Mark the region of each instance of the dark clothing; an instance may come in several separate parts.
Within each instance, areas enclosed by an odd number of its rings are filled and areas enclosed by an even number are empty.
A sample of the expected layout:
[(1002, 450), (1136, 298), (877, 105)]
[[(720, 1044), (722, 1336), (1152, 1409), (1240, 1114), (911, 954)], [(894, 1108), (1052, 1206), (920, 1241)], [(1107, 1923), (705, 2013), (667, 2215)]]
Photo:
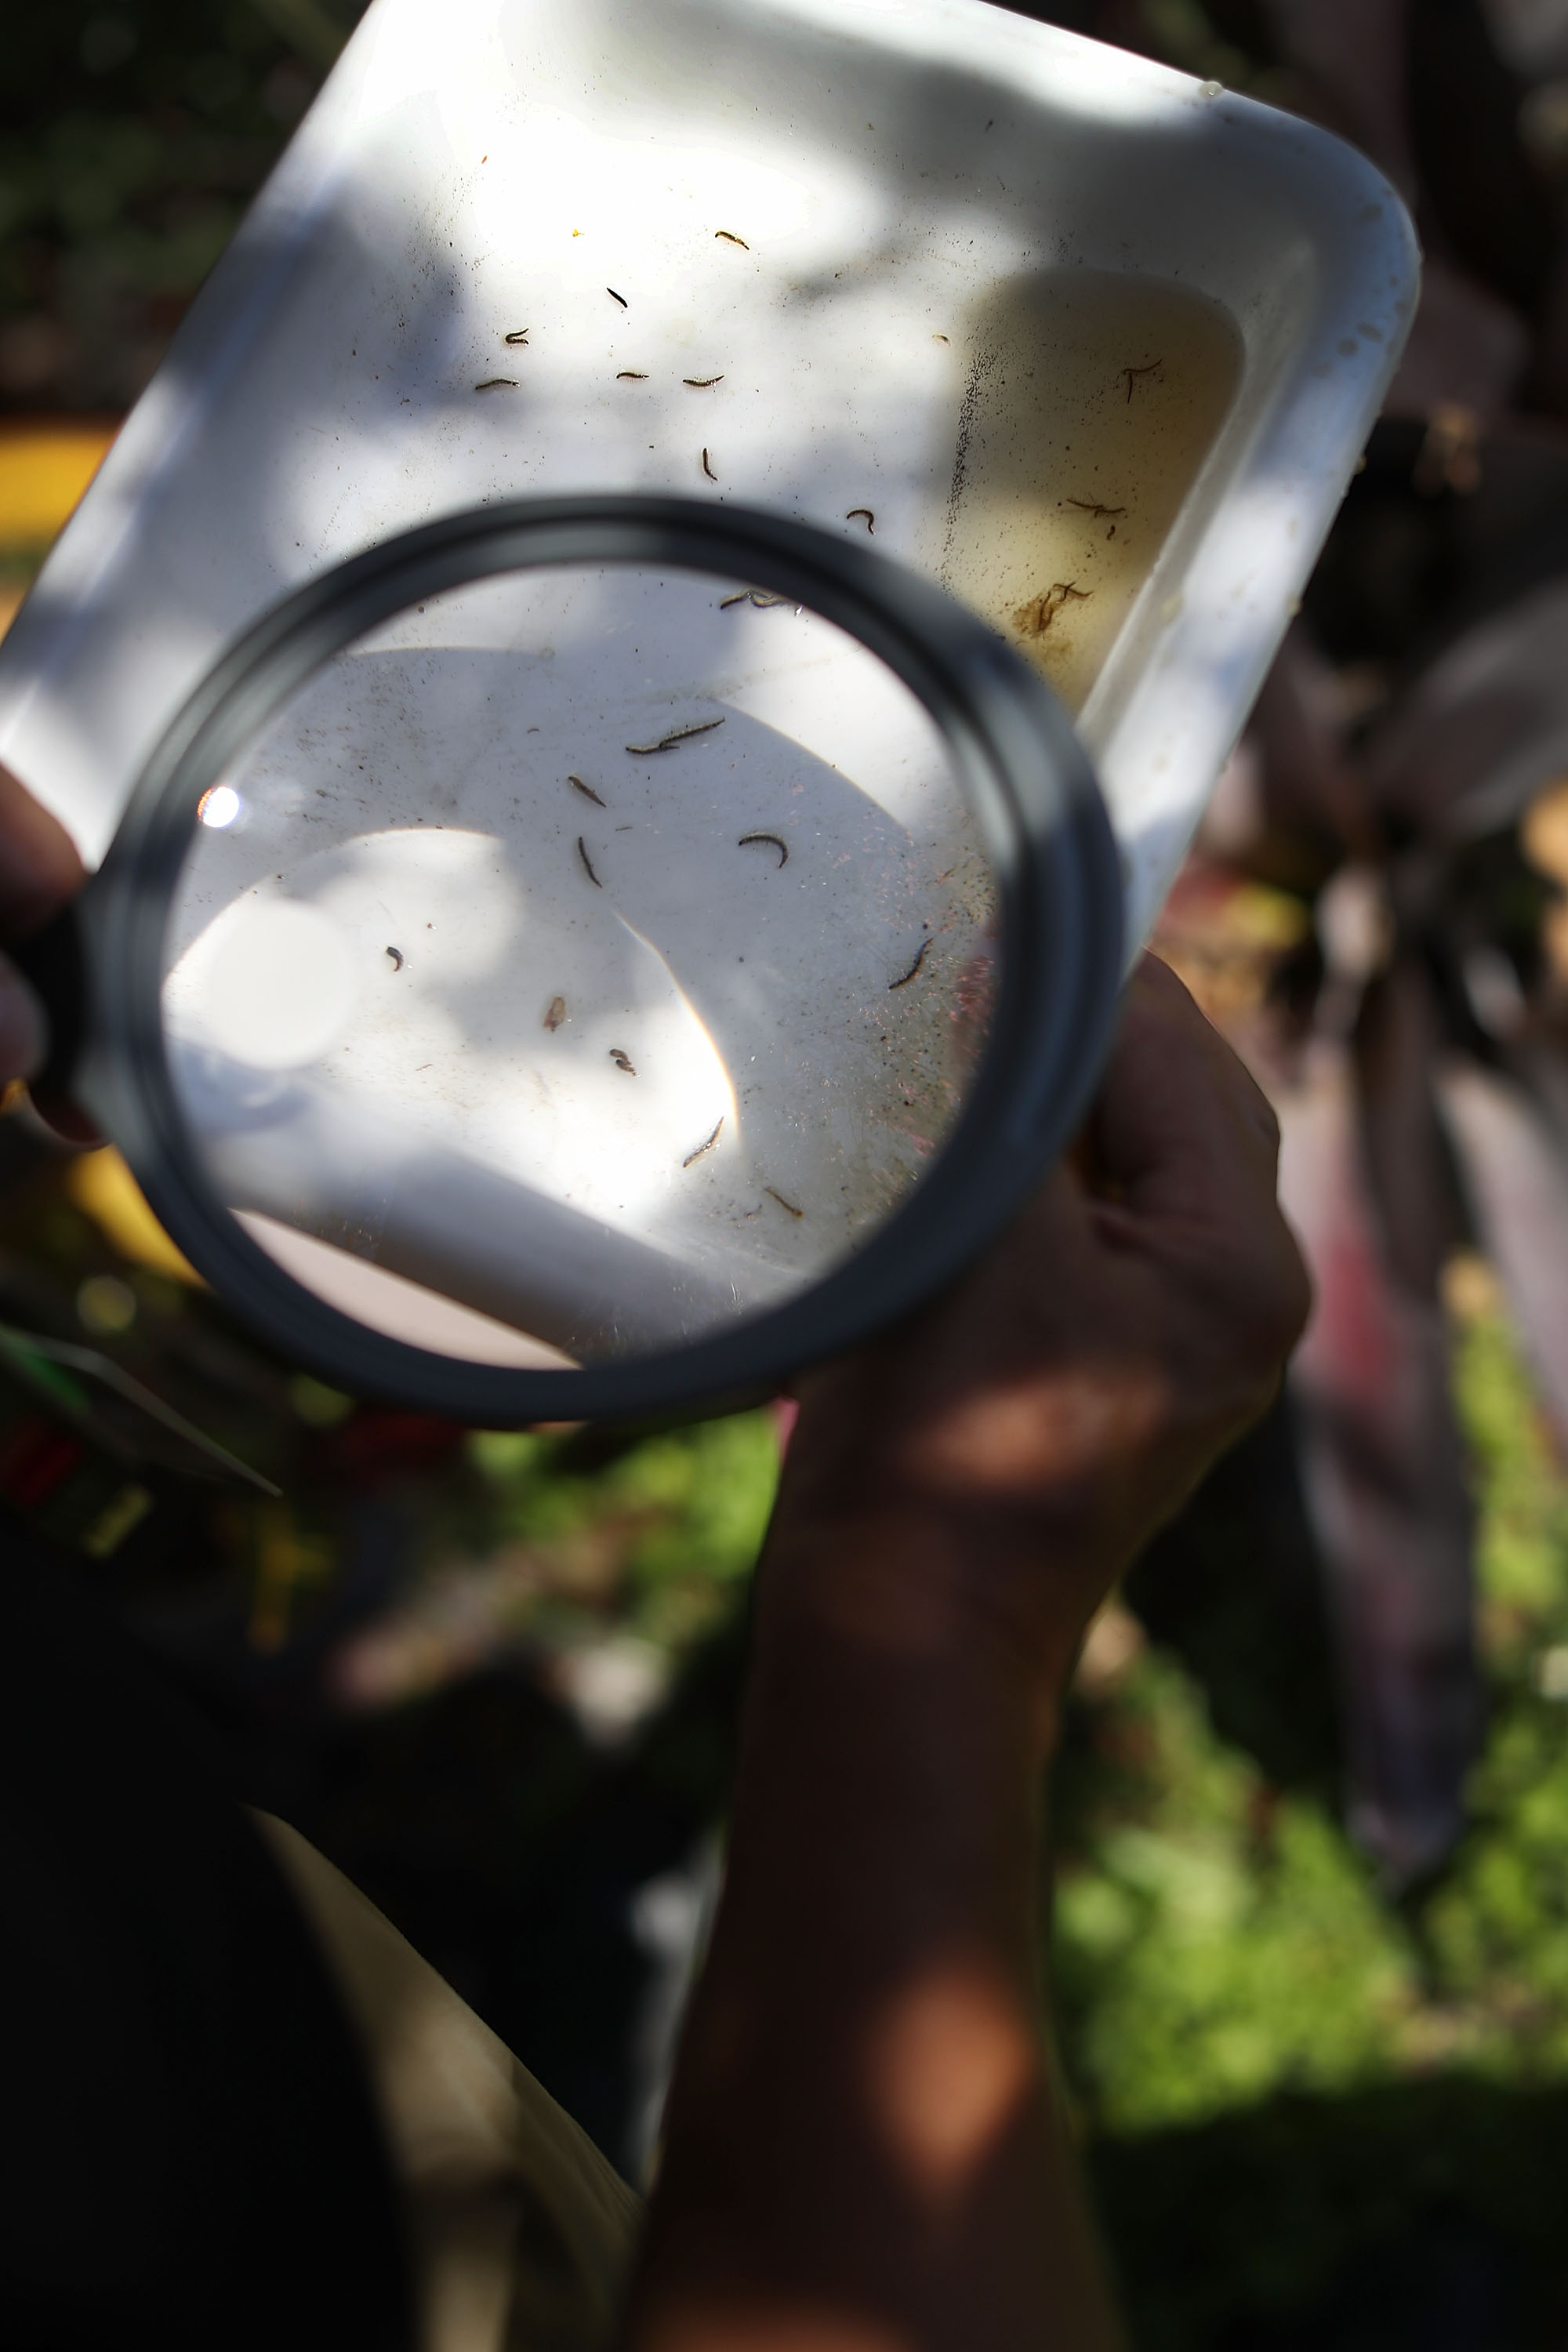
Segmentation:
[(411, 2352), (412, 2301), (397, 2191), (351, 2026), (305, 1924), (195, 1721), (62, 1566), (8, 1535), (0, 1539), (0, 2345), (14, 2352)]

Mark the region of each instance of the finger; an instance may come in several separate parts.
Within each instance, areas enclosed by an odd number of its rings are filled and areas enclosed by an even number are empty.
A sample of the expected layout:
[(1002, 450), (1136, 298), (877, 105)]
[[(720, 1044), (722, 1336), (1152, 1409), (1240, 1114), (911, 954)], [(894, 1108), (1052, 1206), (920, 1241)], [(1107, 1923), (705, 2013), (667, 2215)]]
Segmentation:
[(85, 1149), (94, 1149), (108, 1139), (92, 1119), (68, 1097), (58, 1093), (41, 1094), (31, 1090), (32, 1108), (43, 1122), (66, 1142)]
[(87, 875), (73, 842), (59, 822), (33, 797), (9, 770), (0, 764), (0, 931), (25, 937), (51, 919), (81, 887)]
[(1277, 1124), (1268, 1102), (1237, 1057), (1205, 1018), (1180, 981), (1152, 956), (1145, 956), (1127, 989), (1121, 1024), (1095, 1110), (1096, 1160), (1102, 1182), (1131, 1208), (1147, 1213), (1223, 1220), (1274, 1192), (1279, 1139)]
[(29, 1078), (43, 1066), (47, 1055), (48, 1036), (47, 1015), (34, 991), (6, 958), (0, 956), (0, 1083)]
[[(44, 927), (81, 888), (87, 874), (68, 833), (6, 767), (0, 764), (0, 933), (24, 940)], [(0, 1079), (29, 1078), (42, 1067), (47, 1056), (48, 1025), (43, 1005), (32, 988), (8, 961), (0, 955)], [(89, 1144), (101, 1139), (93, 1125), (75, 1105), (59, 1095), (40, 1098), (35, 1092), (34, 1106), (45, 1121), (70, 1141)]]

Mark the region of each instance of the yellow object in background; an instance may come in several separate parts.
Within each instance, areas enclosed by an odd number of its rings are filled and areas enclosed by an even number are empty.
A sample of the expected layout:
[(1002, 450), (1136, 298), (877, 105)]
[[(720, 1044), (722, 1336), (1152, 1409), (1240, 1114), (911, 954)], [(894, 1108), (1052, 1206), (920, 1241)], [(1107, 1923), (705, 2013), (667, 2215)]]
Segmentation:
[[(92, 478), (115, 436), (116, 425), (107, 421), (57, 419), (0, 427), (0, 566), (12, 558), (19, 574), (11, 584), (0, 578), (0, 633), (8, 623), (25, 593), (26, 576), (68, 519)], [(162, 1229), (118, 1150), (108, 1147), (82, 1155), (70, 1165), (64, 1182), (68, 1197), (92, 1219), (123, 1258), (199, 1287), (202, 1279)]]
[(62, 419), (0, 426), (0, 548), (40, 551), (56, 536), (81, 498), (115, 436), (116, 425), (104, 421)]
[(107, 1147), (83, 1154), (70, 1164), (65, 1177), (65, 1190), (75, 1205), (89, 1216), (123, 1258), (192, 1286), (205, 1287), (202, 1278), (160, 1225), (118, 1150)]
[(23, 600), (33, 571), (79, 501), (116, 435), (117, 425), (109, 420), (53, 419), (0, 426), (0, 635), (5, 631)]

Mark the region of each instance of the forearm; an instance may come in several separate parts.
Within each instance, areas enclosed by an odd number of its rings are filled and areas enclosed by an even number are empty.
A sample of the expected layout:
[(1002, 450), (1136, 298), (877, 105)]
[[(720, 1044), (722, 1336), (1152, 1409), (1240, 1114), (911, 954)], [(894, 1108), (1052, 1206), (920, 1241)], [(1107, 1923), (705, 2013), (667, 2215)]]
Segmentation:
[(1268, 1105), (1171, 976), (1147, 961), (1134, 978), (1082, 1163), (1057, 1170), (994, 1248), (915, 1322), (816, 1371), (807, 1381), (759, 1584), (757, 1637), (726, 1894), (673, 2087), (663, 2168), (625, 2342), (635, 2352), (1109, 2352), (1120, 2337), (1076, 2185), (1037, 2007), (1037, 1803), (1059, 1696), (1087, 1621), (1122, 1566), (1271, 1395), (1308, 1305), (1300, 1259), (1273, 1199), (1277, 1133)]
[(646, 2257), (626, 2333), (637, 2352), (1012, 2352), (1023, 2345), (1098, 2352), (1118, 2341), (1057, 2109), (1038, 2012), (1036, 1891), (1042, 1745), (1050, 1729), (1038, 1676), (996, 1624), (966, 1605), (974, 1530), (879, 1513), (827, 1528), (777, 1527), (763, 1570), (756, 1648), (723, 1904), (677, 2074)]

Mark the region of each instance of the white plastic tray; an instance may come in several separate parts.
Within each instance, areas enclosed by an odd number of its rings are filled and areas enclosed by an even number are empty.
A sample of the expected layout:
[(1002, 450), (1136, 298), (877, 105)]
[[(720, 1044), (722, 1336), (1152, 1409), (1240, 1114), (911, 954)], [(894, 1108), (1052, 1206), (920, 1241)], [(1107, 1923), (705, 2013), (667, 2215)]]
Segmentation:
[(858, 532), (927, 568), (1030, 644), (1078, 709), (1128, 857), (1131, 936), (1146, 930), (1327, 530), (1408, 328), (1417, 281), (1413, 232), (1394, 192), (1354, 152), (1302, 121), (972, 0), (376, 0), (60, 541), (0, 652), (0, 754), (98, 859), (148, 747), (222, 645), (291, 583), (397, 527), (502, 493), (640, 485), (768, 504)]

